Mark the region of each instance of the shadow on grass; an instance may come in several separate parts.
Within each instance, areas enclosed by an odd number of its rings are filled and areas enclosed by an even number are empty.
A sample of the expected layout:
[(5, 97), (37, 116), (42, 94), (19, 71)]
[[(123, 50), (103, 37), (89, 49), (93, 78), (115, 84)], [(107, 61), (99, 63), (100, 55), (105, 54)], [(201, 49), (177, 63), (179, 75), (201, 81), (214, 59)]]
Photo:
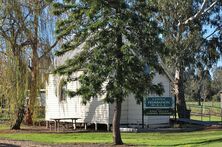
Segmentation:
[(179, 144), (175, 144), (175, 146), (184, 145), (200, 145), (213, 143), (220, 142), (222, 141), (222, 138), (218, 138), (218, 139), (207, 140), (194, 142), (192, 143), (187, 143)]
[(0, 143), (0, 147), (19, 147), (21, 146), (10, 144), (4, 143)]
[(167, 145), (154, 145), (157, 146), (165, 146), (165, 147), (169, 146), (167, 147), (172, 146), (178, 146), (193, 145), (200, 145), (198, 146), (203, 145), (207, 145), (211, 143), (218, 143), (216, 142), (220, 143), (218, 142), (222, 143), (222, 138), (217, 138), (219, 139), (215, 139), (209, 140), (199, 141), (188, 143), (182, 143)]

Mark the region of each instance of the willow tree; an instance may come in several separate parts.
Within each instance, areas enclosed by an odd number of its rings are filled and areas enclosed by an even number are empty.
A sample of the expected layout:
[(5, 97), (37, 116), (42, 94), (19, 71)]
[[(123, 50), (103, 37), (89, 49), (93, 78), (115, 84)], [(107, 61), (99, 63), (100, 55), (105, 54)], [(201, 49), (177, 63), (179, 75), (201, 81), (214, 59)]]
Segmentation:
[(1, 84), (2, 86), (2, 93), (6, 99), (7, 97), (7, 108), (9, 109), (9, 113), (11, 121), (11, 129), (20, 129), (20, 126), (23, 120), (25, 112), (25, 99), (27, 94), (28, 86), (28, 79), (29, 73), (27, 67), (26, 61), (24, 56), (25, 56), (24, 52), (20, 52), (15, 56), (13, 52), (11, 46), (7, 47), (7, 48), (5, 60), (3, 61), (2, 68), (3, 69), (1, 77), (4, 79)]
[[(113, 130), (113, 140), (114, 144), (123, 144), (120, 134), (120, 127), (121, 105), (125, 98), (132, 94), (134, 94), (137, 101), (140, 102), (144, 96), (152, 92), (159, 94), (163, 92), (161, 84), (153, 84), (152, 81), (155, 72), (161, 70), (158, 61), (157, 52), (160, 53), (164, 51), (159, 35), (160, 31), (157, 24), (153, 18), (155, 12), (153, 8), (149, 6), (149, 2), (145, 1), (111, 0), (81, 0), (77, 1), (65, 0), (53, 4), (54, 8), (54, 14), (62, 16), (63, 19), (57, 21), (57, 27), (56, 31), (58, 39), (62, 39), (63, 43), (61, 47), (56, 53), (56, 55), (61, 56), (68, 52), (79, 52), (71, 59), (56, 69), (56, 73), (68, 75), (83, 69), (83, 72), (80, 76), (76, 78), (81, 84), (80, 88), (75, 91), (71, 92), (72, 96), (77, 95), (81, 95), (83, 103), (86, 103), (93, 97), (104, 95), (104, 101), (110, 103), (114, 103)], [(144, 72), (145, 65), (150, 65), (150, 71), (148, 75)], [(82, 48), (79, 50), (79, 45)]]
[(15, 122), (12, 123), (12, 129), (20, 129), (20, 126), (23, 120), (24, 114), (25, 108), (24, 110), (26, 91), (27, 93), (28, 75), (28, 71), (26, 62), (27, 56), (24, 48), (28, 44), (24, 38), (24, 33), (22, 33), (21, 28), (14, 16), (15, 16), (9, 5), (4, 5), (1, 2), (0, 25), (0, 32), (1, 46), (0, 50), (1, 58), (1, 79), (2, 77), (1, 86), (1, 90), (3, 94), (7, 99), (9, 111), (11, 115), (11, 119)]
[(42, 65), (40, 64), (42, 60), (47, 58), (48, 61), (50, 61), (50, 57), (49, 52), (57, 45), (57, 41), (53, 42), (53, 27), (54, 21), (49, 12), (49, 5), (43, 0), (19, 0), (13, 1), (15, 0), (9, 1), (3, 1), (1, 2), (4, 9), (2, 9), (2, 18), (12, 17), (12, 19), (2, 22), (4, 26), (7, 26), (10, 21), (12, 26), (17, 26), (17, 28), (10, 28), (10, 26), (6, 29), (1, 26), (0, 33), (6, 40), (10, 40), (11, 37), (7, 38), (8, 32), (13, 31), (13, 29), (17, 30), (15, 36), (23, 35), (19, 39), (21, 40), (14, 42), (8, 42), (14, 44), (14, 47), (23, 46), (23, 50), (25, 50), (28, 55), (27, 58), (29, 58), (29, 69), (31, 77), (30, 76), (29, 89), (30, 90), (29, 101), (27, 111), (26, 124), (32, 124), (32, 116), (35, 112), (34, 113), (34, 109), (39, 87), (40, 72), (40, 68), (49, 66), (50, 62), (46, 65)]
[[(43, 0), (19, 0), (21, 1), (14, 2), (15, 10), (14, 8), (16, 18), (18, 19), (26, 38), (29, 44), (28, 48), (26, 49), (30, 50), (30, 59), (31, 63), (29, 67), (31, 75), (30, 86), (29, 90), (30, 88), (29, 102), (27, 110), (28, 111), (26, 119), (26, 123), (28, 124), (32, 124), (32, 116), (34, 113), (34, 109), (37, 97), (39, 86), (40, 67), (44, 65), (40, 65), (41, 61), (45, 58), (49, 58), (50, 61), (50, 56), (48, 56), (51, 50), (56, 46), (57, 42), (58, 41), (56, 41), (52, 43), (53, 39), (53, 30), (52, 27), (54, 26), (49, 24), (53, 24), (53, 19), (50, 15), (49, 10), (49, 5)], [(50, 63), (48, 63), (49, 67)], [(47, 64), (46, 67), (47, 69)]]
[(164, 31), (162, 35), (164, 41), (166, 46), (171, 49), (170, 56), (162, 56), (166, 59), (165, 61), (174, 69), (175, 73), (175, 78), (174, 87), (175, 93), (177, 100), (177, 109), (179, 118), (189, 118), (189, 112), (186, 107), (184, 92), (184, 76), (185, 70), (192, 68), (196, 69), (200, 64), (204, 67), (210, 69), (215, 62), (219, 59), (222, 50), (221, 43), (221, 28), (222, 24), (221, 17), (221, 1), (215, 0), (193, 0), (179, 1), (175, 0), (167, 1), (156, 0), (158, 1), (153, 1), (158, 8), (159, 11), (158, 16), (159, 24), (163, 27)]

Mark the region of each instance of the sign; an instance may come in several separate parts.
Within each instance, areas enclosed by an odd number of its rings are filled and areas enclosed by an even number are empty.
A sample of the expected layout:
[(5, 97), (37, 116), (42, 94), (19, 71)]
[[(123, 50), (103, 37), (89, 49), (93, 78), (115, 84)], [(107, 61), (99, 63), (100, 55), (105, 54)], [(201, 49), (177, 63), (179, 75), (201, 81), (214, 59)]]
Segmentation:
[(169, 116), (167, 115), (172, 115), (174, 111), (172, 108), (168, 108), (170, 109), (145, 109), (144, 111), (144, 115), (148, 115), (151, 116), (154, 115), (152, 116), (158, 115), (165, 116), (163, 115)]
[(173, 98), (171, 97), (149, 97), (145, 99), (145, 104), (144, 108), (173, 108), (174, 104), (173, 102)]
[(174, 99), (171, 97), (147, 97), (146, 99), (145, 97), (144, 104), (144, 115), (172, 115), (174, 111), (173, 112), (174, 106)]

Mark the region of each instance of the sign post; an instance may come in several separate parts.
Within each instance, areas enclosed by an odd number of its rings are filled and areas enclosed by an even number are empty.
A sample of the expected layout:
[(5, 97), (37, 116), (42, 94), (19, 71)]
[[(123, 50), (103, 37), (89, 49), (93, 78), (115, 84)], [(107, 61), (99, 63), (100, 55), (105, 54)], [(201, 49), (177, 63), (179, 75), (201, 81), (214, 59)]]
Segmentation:
[(221, 110), (221, 115), (220, 113), (221, 117), (221, 122), (222, 120), (222, 89), (220, 92), (220, 98)]
[(220, 92), (220, 98), (221, 108), (222, 110), (222, 89)]

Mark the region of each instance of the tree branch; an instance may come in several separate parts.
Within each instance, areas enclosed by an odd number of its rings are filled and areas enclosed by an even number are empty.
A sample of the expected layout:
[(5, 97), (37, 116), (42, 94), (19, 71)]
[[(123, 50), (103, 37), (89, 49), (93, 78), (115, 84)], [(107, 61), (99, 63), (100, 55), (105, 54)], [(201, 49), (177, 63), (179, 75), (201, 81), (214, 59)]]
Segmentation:
[[(45, 49), (47, 50), (43, 52), (45, 53), (40, 57), (38, 58), (40, 59), (44, 57), (46, 55), (58, 44), (59, 40), (57, 40), (49, 47)], [(46, 44), (46, 46), (47, 46), (47, 45)]]
[(13, 42), (9, 36), (7, 34), (1, 26), (0, 29), (0, 35), (2, 36), (12, 44), (13, 44)]
[(198, 47), (198, 49), (200, 49), (202, 45), (205, 41), (206, 40), (213, 35), (219, 30), (219, 26), (218, 28), (216, 28), (213, 32), (203, 39), (203, 42), (202, 40)]
[(203, 15), (215, 6), (218, 1), (216, 0), (212, 3), (209, 7), (205, 8), (206, 6), (206, 4), (208, 0), (204, 0), (201, 6), (199, 11), (193, 16), (189, 18), (183, 22), (181, 23), (180, 21), (178, 24), (179, 28), (181, 25), (185, 25), (188, 24), (192, 21), (198, 18)]
[(6, 56), (8, 55), (3, 51), (0, 51), (0, 54), (2, 54)]
[(212, 35), (218, 31), (220, 27), (217, 27), (213, 32), (206, 37), (205, 36), (205, 40), (212, 36)]
[(32, 42), (29, 40), (27, 40), (23, 42), (19, 45), (21, 48), (27, 46), (27, 45), (31, 45)]

